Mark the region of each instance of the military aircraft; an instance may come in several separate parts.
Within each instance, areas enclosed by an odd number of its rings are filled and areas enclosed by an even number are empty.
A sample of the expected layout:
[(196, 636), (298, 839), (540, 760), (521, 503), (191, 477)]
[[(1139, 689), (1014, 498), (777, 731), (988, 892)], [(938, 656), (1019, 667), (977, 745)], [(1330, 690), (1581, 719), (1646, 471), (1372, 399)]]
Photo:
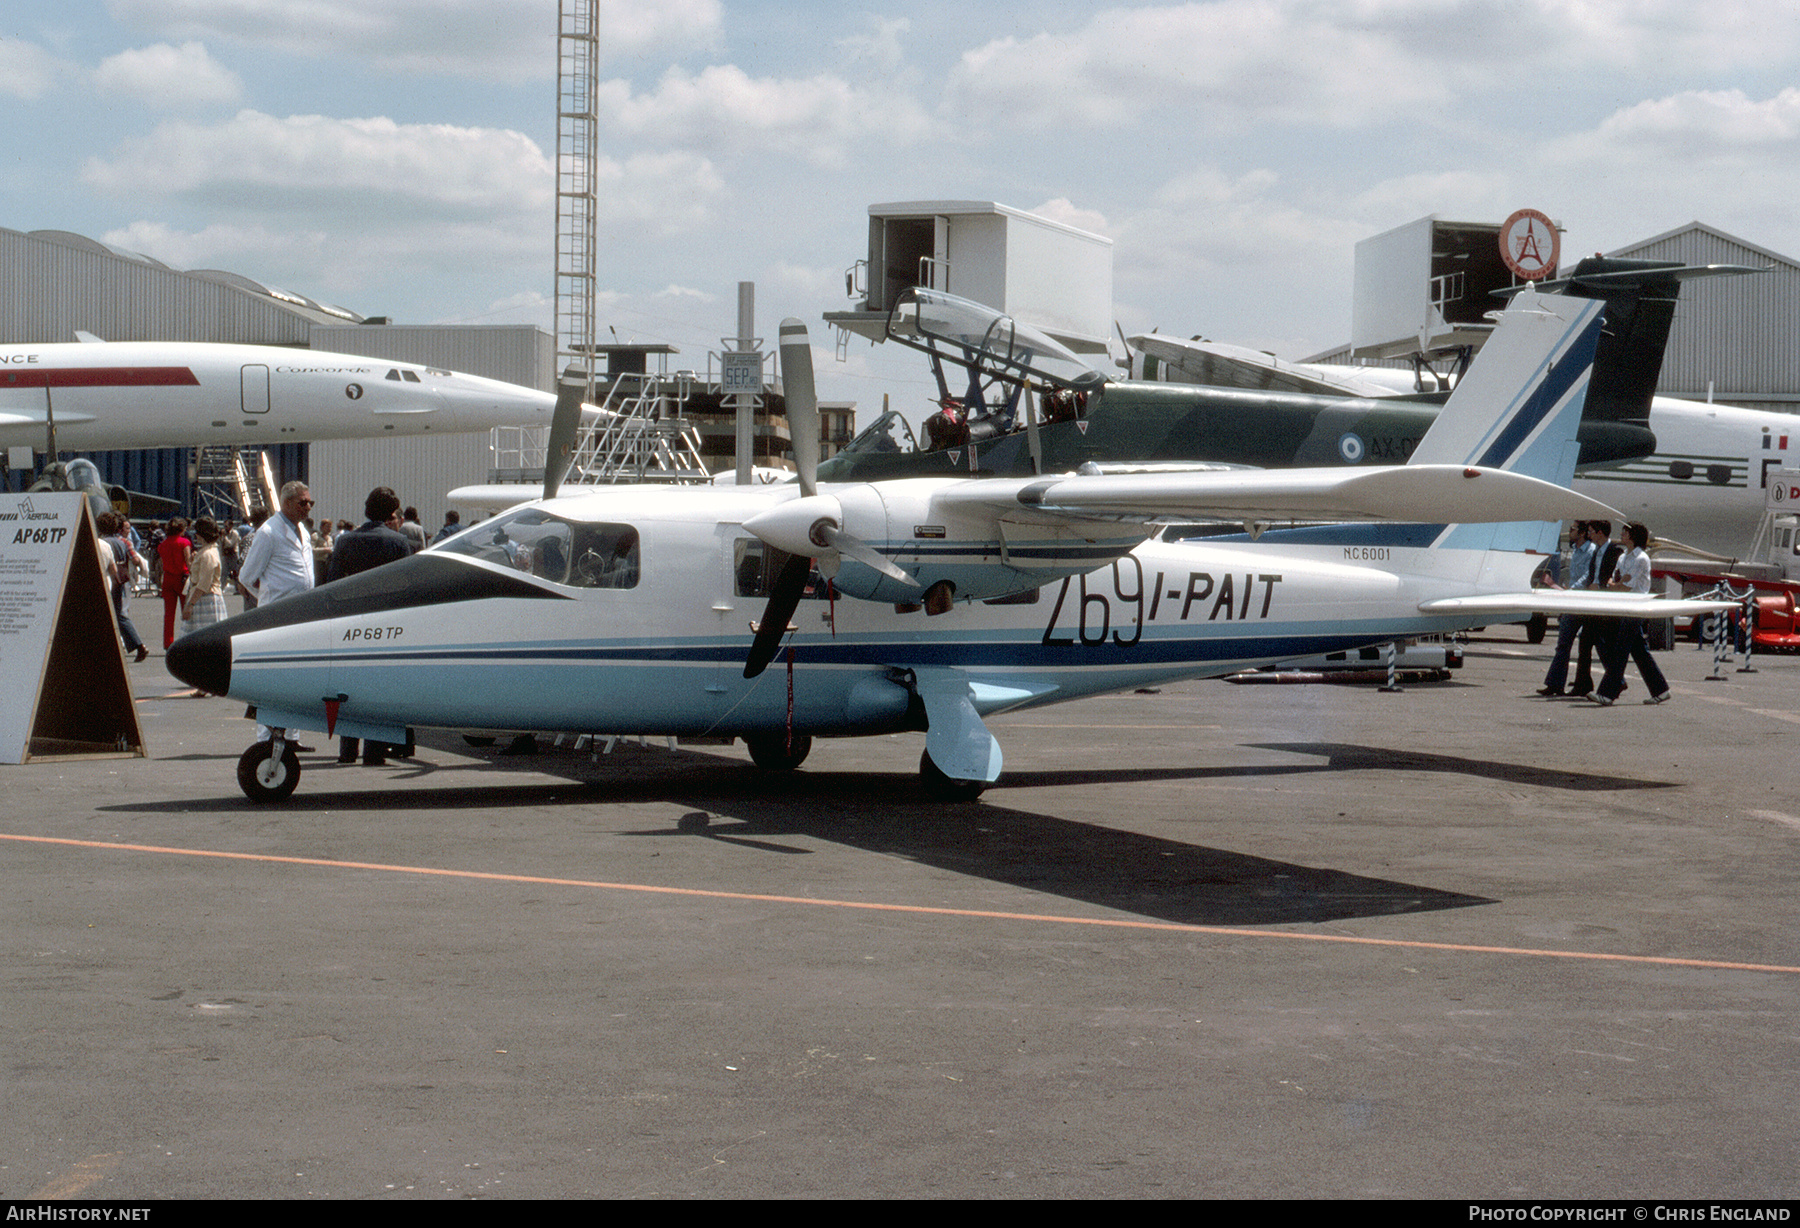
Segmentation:
[[(1436, 416), (1446, 389), (1396, 388), (1397, 371), (1283, 363), (1240, 347), (1151, 335), (1131, 336), (1133, 379), (1109, 380), (1051, 339), (987, 307), (927, 289), (904, 296), (890, 315), (888, 336), (930, 355), (942, 398), (955, 400), (953, 428), (919, 441), (899, 412), (886, 413), (820, 469), (824, 480), (874, 480), (903, 476), (1053, 472), (1090, 461), (1106, 467), (1203, 463), (1265, 467), (1398, 464), (1406, 460)], [(1800, 436), (1793, 417), (1653, 396), (1682, 280), (1760, 272), (1741, 265), (1684, 266), (1670, 262), (1595, 257), (1580, 262), (1568, 278), (1540, 289), (1606, 299), (1608, 325), (1598, 354), (1583, 421), (1576, 489), (1620, 506), (1664, 536), (1719, 555), (1743, 555), (1760, 517), (1766, 473), (1794, 456), (1788, 439)], [(967, 370), (968, 389), (953, 392), (945, 365)], [(940, 428), (942, 415), (933, 415), (926, 429)]]
[(180, 342), (108, 342), (92, 339), (84, 342), (0, 346), (0, 447), (28, 446), (47, 451), (285, 442), (477, 431), (500, 425), (548, 425), (552, 420), (555, 396), (533, 389), (413, 363), (282, 347)]
[[(1612, 510), (1565, 488), (1600, 325), (1602, 303), (1591, 299), (1520, 294), (1408, 465), (1386, 468), (908, 480), (828, 486), (815, 483), (816, 453), (801, 447), (799, 485), (679, 489), (610, 488), (532, 502), (474, 526), (417, 556), (229, 619), (176, 641), (166, 662), (182, 682), (250, 702), (274, 736), (243, 753), (238, 783), (257, 802), (288, 797), (301, 772), (290, 735), (304, 729), (401, 743), (411, 726), (744, 738), (757, 765), (789, 770), (805, 759), (814, 737), (925, 731), (920, 777), (931, 795), (970, 799), (1000, 775), (1003, 754), (982, 718), (998, 712), (1477, 625), (1489, 610), (1531, 600), (1530, 571), (1558, 529), (1545, 519), (1610, 516)], [(1326, 547), (1150, 542), (1160, 518), (1233, 518), (1254, 533), (1272, 520), (1399, 521), (1391, 535), (1361, 523)], [(782, 367), (797, 441), (817, 440), (810, 349), (803, 323), (781, 324)], [(1625, 594), (1543, 593), (1537, 607), (1621, 614), (1645, 604)], [(785, 678), (765, 671), (786, 647)]]
[[(1647, 424), (1655, 439), (1655, 452), (1602, 465), (1578, 467), (1574, 489), (1610, 503), (1653, 527), (1658, 537), (1727, 559), (1743, 559), (1751, 545), (1772, 471), (1800, 462), (1800, 420), (1791, 414), (1755, 410), (1658, 395), (1648, 402)], [(1262, 353), (1213, 342), (1150, 335), (1130, 336), (1134, 371), (1171, 382), (1188, 382), (1344, 396), (1392, 398), (1415, 393), (1413, 374), (1399, 370), (1279, 362)], [(1366, 453), (1393, 450), (1386, 439), (1375, 435), (1361, 448)], [(1431, 411), (1413, 411), (1420, 420), (1411, 429), (1422, 434)], [(1404, 433), (1397, 440), (1401, 452), (1409, 451), (1417, 439)], [(1605, 382), (1597, 361), (1596, 385)]]
[[(1440, 410), (1445, 390), (1397, 396), (1350, 368), (1337, 378), (1287, 363), (1255, 369), (1236, 347), (1199, 347), (1163, 339), (1136, 338), (1161, 356), (1161, 371), (1141, 370), (1149, 379), (1111, 380), (1049, 337), (991, 308), (938, 291), (917, 287), (901, 296), (888, 316), (887, 338), (927, 353), (947, 410), (926, 420), (923, 446), (897, 412), (885, 414), (820, 469), (822, 480), (863, 480), (962, 473), (1010, 475), (1058, 471), (1084, 463), (1210, 463), (1259, 467), (1398, 464), (1406, 460)], [(1591, 257), (1546, 292), (1606, 300), (1608, 325), (1600, 343), (1580, 434), (1582, 467), (1617, 463), (1653, 452), (1656, 441), (1645, 424), (1682, 279), (1753, 270), (1729, 266), (1689, 267), (1668, 263)], [(945, 365), (966, 371), (967, 388), (953, 388)], [(1197, 379), (1229, 380), (1239, 387), (1204, 386)]]

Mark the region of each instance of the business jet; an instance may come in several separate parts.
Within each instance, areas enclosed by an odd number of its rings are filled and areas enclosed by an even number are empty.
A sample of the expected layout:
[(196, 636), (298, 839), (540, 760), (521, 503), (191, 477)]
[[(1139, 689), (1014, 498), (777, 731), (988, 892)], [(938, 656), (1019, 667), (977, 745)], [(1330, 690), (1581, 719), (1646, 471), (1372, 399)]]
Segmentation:
[(549, 425), (557, 398), (551, 393), (414, 363), (282, 347), (183, 342), (108, 342), (0, 346), (0, 447), (27, 446), (47, 451), (52, 426), (57, 451), (313, 441), (478, 431), (501, 425)]
[[(818, 485), (811, 350), (800, 320), (781, 324), (781, 356), (801, 480), (795, 486), (599, 490), (557, 497), (560, 474), (547, 474), (545, 496), (476, 525), (419, 555), (217, 623), (175, 642), (166, 664), (182, 682), (249, 702), (274, 735), (243, 752), (238, 783), (258, 803), (289, 797), (301, 774), (292, 739), (303, 729), (402, 743), (413, 726), (744, 738), (759, 767), (795, 769), (817, 738), (924, 731), (920, 776), (929, 795), (970, 800), (1001, 774), (1003, 755), (985, 716), (1131, 687), (1206, 676), (1478, 624), (1525, 601), (1550, 612), (1647, 614), (1652, 601), (1623, 593), (1532, 592), (1528, 578), (1565, 518), (1617, 517), (1613, 509), (1566, 488), (1603, 311), (1600, 300), (1520, 294), (1408, 464), (1394, 467), (1046, 476)], [(1321, 545), (1195, 544), (1152, 540), (1167, 517), (1235, 519), (1256, 536), (1274, 519), (1398, 523), (1345, 525), (1346, 540)], [(1657, 614), (1710, 610), (1718, 603), (1658, 601)]]

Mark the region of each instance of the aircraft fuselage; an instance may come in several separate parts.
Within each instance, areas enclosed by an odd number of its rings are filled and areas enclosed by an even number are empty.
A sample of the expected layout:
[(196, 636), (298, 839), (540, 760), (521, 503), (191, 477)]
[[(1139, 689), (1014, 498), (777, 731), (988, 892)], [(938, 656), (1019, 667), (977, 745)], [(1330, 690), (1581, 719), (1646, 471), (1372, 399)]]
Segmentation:
[[(554, 506), (576, 533), (575, 548), (556, 548), (557, 582), (540, 575), (545, 548), (510, 561), (480, 541), (484, 525), (415, 558), (257, 610), (180, 642), (170, 664), (180, 677), (257, 705), (265, 723), (325, 730), (326, 698), (337, 697), (336, 728), (348, 734), (398, 740), (407, 726), (746, 736), (783, 730), (790, 720), (784, 655), (758, 679), (743, 677), (751, 631), (767, 597), (754, 580), (760, 543), (731, 516), (695, 523), (692, 492), (606, 492)], [(1148, 542), (1097, 571), (1057, 578), (1002, 603), (960, 602), (939, 618), (859, 599), (804, 599), (795, 615), (792, 729), (804, 734), (853, 735), (920, 727), (912, 688), (919, 674), (952, 669), (969, 684), (980, 715), (1158, 682), (1207, 676), (1463, 626), (1482, 619), (1420, 615), (1421, 599), (1469, 594), (1497, 579), (1523, 589), (1537, 558), (1512, 553), (1380, 546), (1268, 546)], [(577, 572), (582, 524), (629, 528), (638, 542), (631, 587), (606, 587)]]
[(46, 447), (46, 420), (54, 416), (58, 450), (73, 450), (285, 442), (477, 431), (500, 425), (548, 425), (555, 396), (516, 385), (412, 363), (282, 347), (162, 342), (100, 342), (0, 346), (0, 446)]

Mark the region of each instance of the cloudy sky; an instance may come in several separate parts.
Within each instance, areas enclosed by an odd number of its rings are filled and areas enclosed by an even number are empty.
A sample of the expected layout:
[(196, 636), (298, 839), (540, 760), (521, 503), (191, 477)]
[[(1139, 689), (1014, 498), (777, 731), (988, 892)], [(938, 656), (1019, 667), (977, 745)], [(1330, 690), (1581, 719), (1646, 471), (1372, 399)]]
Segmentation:
[[(673, 342), (693, 364), (735, 327), (735, 282), (756, 280), (761, 334), (789, 313), (813, 323), (822, 395), (878, 404), (883, 391), (910, 405), (924, 389), (916, 363), (854, 343), (848, 364), (834, 361), (819, 314), (843, 306), (843, 269), (865, 253), (867, 205), (905, 199), (990, 199), (1059, 217), (1115, 240), (1117, 316), (1125, 329), (1199, 333), (1299, 357), (1348, 338), (1353, 243), (1426, 214), (1492, 222), (1527, 204), (1565, 223), (1565, 252), (1604, 250), (1698, 219), (1792, 256), (1800, 244), (1800, 11), (1788, 0), (1228, 0), (1189, 4), (911, 3), (887, 8), (726, 0), (601, 0), (601, 324), (628, 338)], [(551, 322), (556, 0), (12, 0), (0, 16), (0, 226), (76, 230), (186, 268), (219, 267), (397, 322)]]

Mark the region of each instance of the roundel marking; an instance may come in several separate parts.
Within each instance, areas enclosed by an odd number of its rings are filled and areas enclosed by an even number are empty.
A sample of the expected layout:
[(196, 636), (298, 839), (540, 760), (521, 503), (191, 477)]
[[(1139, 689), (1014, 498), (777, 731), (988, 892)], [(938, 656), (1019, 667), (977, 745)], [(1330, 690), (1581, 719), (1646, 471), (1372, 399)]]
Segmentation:
[(1338, 442), (1338, 449), (1342, 458), (1347, 462), (1352, 464), (1359, 463), (1363, 458), (1366, 450), (1364, 442), (1357, 434), (1350, 432), (1342, 435)]
[(345, 394), (347, 398), (354, 401), (360, 399), (363, 395), (364, 390), (359, 383), (349, 383), (345, 389)]

